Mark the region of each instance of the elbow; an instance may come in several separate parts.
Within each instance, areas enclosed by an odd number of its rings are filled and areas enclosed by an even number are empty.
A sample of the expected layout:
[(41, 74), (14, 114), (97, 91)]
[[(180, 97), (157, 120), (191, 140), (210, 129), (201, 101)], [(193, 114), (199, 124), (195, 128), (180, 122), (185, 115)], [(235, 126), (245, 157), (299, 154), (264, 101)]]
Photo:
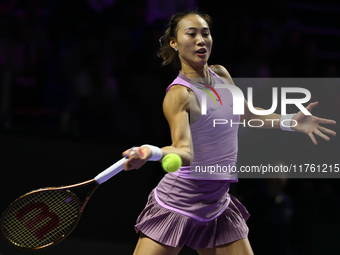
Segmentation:
[(171, 146), (176, 148), (176, 153), (181, 157), (182, 161), (182, 166), (189, 166), (191, 163), (194, 156), (194, 153), (192, 148), (188, 145), (176, 145), (174, 144)]

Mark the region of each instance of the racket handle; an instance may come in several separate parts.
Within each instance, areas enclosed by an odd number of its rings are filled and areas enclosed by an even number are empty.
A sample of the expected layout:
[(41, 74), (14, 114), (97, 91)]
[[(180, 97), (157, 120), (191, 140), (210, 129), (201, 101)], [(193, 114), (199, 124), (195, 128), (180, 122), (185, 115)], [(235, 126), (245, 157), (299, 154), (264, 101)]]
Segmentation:
[(120, 172), (124, 169), (124, 163), (129, 159), (125, 158), (122, 158), (114, 164), (107, 168), (107, 169), (100, 173), (94, 178), (97, 183), (100, 184), (104, 183), (105, 182), (109, 179), (114, 176)]

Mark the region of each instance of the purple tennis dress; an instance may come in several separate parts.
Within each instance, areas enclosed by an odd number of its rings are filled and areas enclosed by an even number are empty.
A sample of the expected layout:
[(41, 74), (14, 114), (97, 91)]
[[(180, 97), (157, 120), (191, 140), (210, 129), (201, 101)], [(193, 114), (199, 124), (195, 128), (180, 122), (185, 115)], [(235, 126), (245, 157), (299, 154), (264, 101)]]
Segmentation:
[[(190, 166), (182, 166), (177, 172), (166, 174), (149, 196), (146, 206), (138, 218), (135, 226), (136, 232), (140, 231), (152, 239), (168, 246), (179, 247), (186, 245), (194, 249), (199, 248), (210, 248), (248, 237), (248, 228), (245, 221), (249, 218), (249, 214), (243, 205), (234, 197), (228, 193), (231, 182), (237, 182), (236, 162), (237, 158), (237, 135), (240, 116), (232, 114), (232, 94), (227, 88), (214, 89), (214, 84), (226, 84), (219, 76), (209, 69), (211, 80), (211, 90), (206, 86), (191, 80), (180, 72), (178, 76), (167, 89), (167, 91), (174, 85), (180, 85), (190, 88), (195, 94), (201, 106), (203, 98), (206, 102), (206, 114), (201, 116), (196, 122), (190, 125), (194, 153), (194, 157)], [(213, 125), (213, 119), (222, 119), (228, 121), (229, 125)]]

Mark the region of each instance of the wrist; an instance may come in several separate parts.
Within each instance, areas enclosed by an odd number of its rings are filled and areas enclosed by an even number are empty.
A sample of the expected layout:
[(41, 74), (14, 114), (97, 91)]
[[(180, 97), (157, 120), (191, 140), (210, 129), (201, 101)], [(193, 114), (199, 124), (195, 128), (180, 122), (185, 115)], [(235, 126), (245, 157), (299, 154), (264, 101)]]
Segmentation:
[(286, 131), (290, 131), (295, 132), (295, 130), (291, 128), (294, 127), (297, 125), (297, 121), (292, 119), (297, 114), (296, 113), (292, 114), (282, 115), (280, 119), (280, 126), (281, 130)]
[(145, 144), (146, 145), (142, 145), (141, 147), (145, 147), (149, 148), (151, 152), (151, 157), (147, 160), (150, 161), (156, 161), (160, 160), (163, 156), (163, 152), (162, 151), (159, 147), (151, 145)]

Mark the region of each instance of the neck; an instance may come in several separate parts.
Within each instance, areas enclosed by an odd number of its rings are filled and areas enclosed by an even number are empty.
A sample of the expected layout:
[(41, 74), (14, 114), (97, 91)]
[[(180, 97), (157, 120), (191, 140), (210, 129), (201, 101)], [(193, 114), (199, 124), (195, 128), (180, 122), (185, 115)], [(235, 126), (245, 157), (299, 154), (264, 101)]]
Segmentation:
[(204, 66), (197, 67), (197, 68), (189, 66), (190, 65), (184, 65), (182, 64), (181, 72), (189, 78), (207, 78), (209, 77), (209, 73), (208, 66), (206, 63)]
[(208, 66), (206, 66), (202, 69), (198, 70), (191, 69), (186, 69), (182, 68), (181, 72), (187, 77), (195, 82), (206, 84), (211, 84), (210, 75), (208, 68)]
[(181, 72), (185, 74), (203, 74), (208, 70), (206, 66), (205, 68), (204, 68), (200, 70), (186, 71), (182, 69)]

